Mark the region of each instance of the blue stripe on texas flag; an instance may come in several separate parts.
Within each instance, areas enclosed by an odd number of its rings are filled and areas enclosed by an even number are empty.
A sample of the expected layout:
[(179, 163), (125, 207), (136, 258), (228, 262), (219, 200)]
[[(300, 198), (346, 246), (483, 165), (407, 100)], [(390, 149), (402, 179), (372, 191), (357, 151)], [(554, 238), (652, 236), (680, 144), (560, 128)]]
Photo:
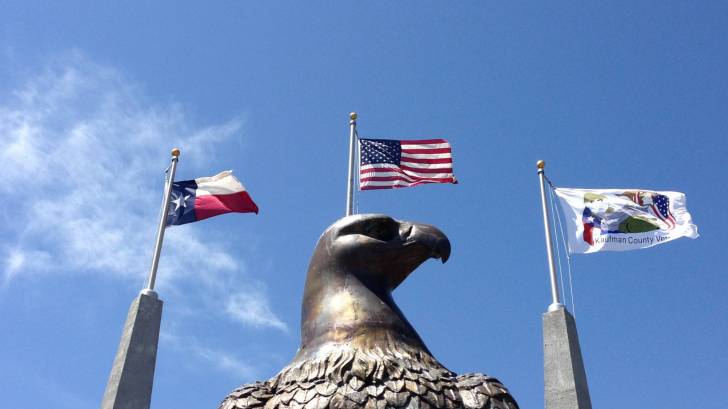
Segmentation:
[(194, 208), (196, 197), (197, 184), (194, 179), (186, 181), (179, 181), (173, 183), (167, 215), (167, 225), (180, 225), (197, 221)]

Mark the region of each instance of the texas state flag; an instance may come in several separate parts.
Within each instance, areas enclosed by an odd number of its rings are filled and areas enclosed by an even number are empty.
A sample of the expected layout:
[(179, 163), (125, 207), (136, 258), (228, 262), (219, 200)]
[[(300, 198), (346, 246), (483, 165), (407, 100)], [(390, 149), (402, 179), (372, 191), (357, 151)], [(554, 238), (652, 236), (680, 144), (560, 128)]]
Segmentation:
[(252, 200), (245, 188), (238, 179), (233, 176), (231, 171), (224, 171), (214, 176), (198, 178), (193, 180), (173, 182), (167, 216), (167, 225), (179, 225), (198, 221), (218, 215), (232, 212), (245, 213), (251, 212), (258, 213), (258, 207)]

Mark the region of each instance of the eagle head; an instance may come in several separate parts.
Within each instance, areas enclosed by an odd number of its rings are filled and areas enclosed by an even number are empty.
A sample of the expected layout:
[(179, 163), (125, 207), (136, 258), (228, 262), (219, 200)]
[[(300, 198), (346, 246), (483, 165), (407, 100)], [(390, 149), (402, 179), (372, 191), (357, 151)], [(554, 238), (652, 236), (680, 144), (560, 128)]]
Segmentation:
[(449, 257), (451, 248), (448, 238), (440, 230), (430, 225), (396, 220), (388, 216), (379, 214), (363, 214), (342, 218), (327, 229), (320, 238), (309, 266), (302, 309), (302, 341), (300, 354), (307, 355), (329, 343), (351, 343), (369, 347), (377, 347), (395, 340), (427, 350), (419, 336), (393, 301), (391, 293), (412, 271), (429, 258), (441, 259), (444, 263)]
[[(449, 257), (451, 249), (449, 240), (440, 230), (430, 225), (396, 220), (388, 216), (379, 214), (365, 214), (346, 217), (338, 221), (325, 231), (318, 243), (311, 265), (317, 272), (320, 266), (333, 267), (354, 275), (364, 284), (373, 291), (393, 291), (415, 269), (429, 258), (441, 259), (444, 264)], [(314, 272), (309, 268), (309, 274)]]

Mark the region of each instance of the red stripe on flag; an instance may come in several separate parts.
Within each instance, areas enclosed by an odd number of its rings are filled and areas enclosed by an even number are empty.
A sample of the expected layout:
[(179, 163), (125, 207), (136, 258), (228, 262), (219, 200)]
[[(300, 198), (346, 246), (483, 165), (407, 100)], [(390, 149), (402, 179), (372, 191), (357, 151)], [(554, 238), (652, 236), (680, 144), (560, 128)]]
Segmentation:
[(654, 214), (664, 222), (667, 224), (669, 229), (672, 229), (676, 227), (676, 224), (670, 213), (667, 218), (662, 215), (654, 204), (649, 205), (652, 209)]
[(402, 158), (400, 163), (407, 163), (405, 162), (414, 163), (424, 163), (428, 164), (447, 163), (452, 163), (452, 158), (436, 158), (432, 159), (412, 158)]
[(433, 144), (444, 143), (448, 143), (447, 140), (443, 139), (429, 139), (425, 140), (402, 140), (400, 141), (400, 145), (421, 144)]
[(409, 187), (413, 185), (378, 185), (376, 186), (363, 186), (359, 189), (362, 190), (374, 190), (387, 189), (400, 188)]
[[(394, 189), (410, 187), (419, 185), (423, 184), (438, 183), (440, 182), (424, 181), (420, 181), (412, 183), (406, 182), (403, 184), (397, 184), (395, 180), (389, 184), (385, 185), (365, 185), (360, 187), (360, 190), (366, 190), (389, 189)], [(452, 183), (457, 183), (456, 181)]]
[(413, 172), (420, 173), (451, 173), (453, 172), (452, 168), (422, 168), (412, 167), (404, 165), (399, 166), (401, 169)]
[(402, 166), (399, 168), (391, 168), (387, 167), (379, 168), (373, 168), (361, 169), (360, 172), (362, 175), (370, 173), (400, 173), (408, 176), (415, 177), (420, 177), (407, 172), (422, 173), (428, 173), (439, 174), (452, 173), (452, 168), (437, 168), (433, 169), (423, 168), (417, 168), (406, 166)]
[[(381, 174), (398, 173), (402, 177), (406, 178), (410, 181), (414, 181), (422, 178), (424, 178), (416, 175), (411, 175), (407, 173), (401, 169), (397, 168), (375, 168), (370, 170), (362, 170), (361, 173), (360, 180), (363, 181), (368, 178), (377, 177), (386, 177), (384, 176), (376, 176)], [(367, 175), (365, 173), (372, 173), (374, 176)]]
[(583, 224), (584, 228), (583, 233), (583, 240), (589, 244), (593, 246), (594, 244), (593, 238), (593, 234), (592, 230), (593, 228), (591, 224), (585, 224), (587, 223)]
[(440, 154), (451, 153), (451, 148), (423, 148), (421, 149), (402, 149), (401, 152), (407, 154)]
[(383, 172), (395, 172), (398, 170), (395, 168), (369, 168), (367, 169), (362, 169), (360, 170), (360, 174), (372, 173)]
[(252, 200), (250, 196), (246, 191), (225, 195), (205, 195), (196, 197), (194, 205), (194, 209), (197, 220), (201, 220), (218, 215), (232, 212), (247, 213), (251, 212), (258, 213), (258, 207)]
[(437, 183), (443, 183), (450, 182), (454, 179), (452, 177), (442, 178), (429, 178), (411, 177), (409, 178), (405, 176), (371, 176), (369, 177), (362, 177), (360, 182), (364, 183), (370, 181), (394, 181), (417, 182), (424, 182), (422, 181)]

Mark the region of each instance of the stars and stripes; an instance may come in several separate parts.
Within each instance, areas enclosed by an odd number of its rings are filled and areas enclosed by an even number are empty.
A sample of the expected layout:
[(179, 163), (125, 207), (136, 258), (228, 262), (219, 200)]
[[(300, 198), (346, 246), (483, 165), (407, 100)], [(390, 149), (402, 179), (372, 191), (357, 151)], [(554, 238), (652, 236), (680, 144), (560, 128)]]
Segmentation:
[(676, 221), (673, 215), (670, 210), (670, 201), (668, 196), (663, 195), (659, 194), (652, 195), (652, 202), (650, 206), (654, 214), (664, 222), (668, 225), (669, 229), (674, 229), (676, 226)]
[(444, 139), (410, 140), (359, 139), (360, 153), (360, 190), (385, 189), (408, 187), (426, 183), (457, 183), (453, 174), (451, 145)]
[(630, 199), (642, 206), (648, 206), (651, 212), (663, 222), (667, 225), (669, 229), (674, 229), (677, 224), (676, 220), (670, 209), (670, 198), (667, 196), (662, 194), (646, 191), (637, 191), (633, 192), (629, 192), (627, 195)]

